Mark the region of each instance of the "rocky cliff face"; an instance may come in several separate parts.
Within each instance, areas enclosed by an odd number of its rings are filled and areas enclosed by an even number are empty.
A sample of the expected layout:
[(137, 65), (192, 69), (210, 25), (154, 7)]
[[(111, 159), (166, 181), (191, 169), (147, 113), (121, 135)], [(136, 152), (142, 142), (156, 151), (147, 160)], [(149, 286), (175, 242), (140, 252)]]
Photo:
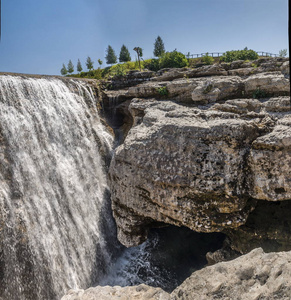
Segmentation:
[[(170, 224), (187, 227), (199, 232), (222, 232), (229, 236), (232, 248), (243, 253), (261, 245), (266, 250), (284, 250), (291, 249), (289, 233), (291, 229), (291, 221), (286, 211), (290, 209), (291, 189), (291, 114), (290, 105), (289, 62), (283, 59), (263, 59), (250, 63), (239, 62), (204, 67), (192, 70), (188, 69), (163, 71), (144, 83), (118, 91), (107, 91), (108, 96), (113, 95), (123, 111), (130, 112), (132, 126), (122, 145), (117, 148), (110, 169), (113, 213), (118, 227), (118, 238), (125, 246), (133, 246), (141, 243), (146, 239), (149, 228)], [(269, 222), (273, 226), (266, 226)]]

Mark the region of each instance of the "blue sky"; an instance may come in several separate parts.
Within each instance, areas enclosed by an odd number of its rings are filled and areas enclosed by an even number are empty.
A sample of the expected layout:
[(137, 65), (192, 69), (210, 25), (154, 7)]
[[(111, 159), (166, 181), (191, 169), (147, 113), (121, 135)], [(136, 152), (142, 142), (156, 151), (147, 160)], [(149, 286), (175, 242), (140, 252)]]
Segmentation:
[(221, 52), (246, 48), (275, 53), (282, 49), (288, 48), (288, 0), (2, 0), (2, 37), (0, 45), (0, 72), (13, 72), (39, 74), (59, 75), (63, 63), (67, 64), (70, 58), (75, 66), (79, 57), (84, 69), (87, 56), (92, 58), (96, 66), (99, 58), (105, 63), (105, 51), (108, 45), (112, 45), (118, 57), (122, 44), (126, 45), (130, 50), (132, 58), (135, 59), (135, 53), (132, 49), (136, 46), (143, 47), (144, 58), (153, 58), (153, 45), (158, 34), (162, 37), (167, 51), (177, 50), (186, 53)]

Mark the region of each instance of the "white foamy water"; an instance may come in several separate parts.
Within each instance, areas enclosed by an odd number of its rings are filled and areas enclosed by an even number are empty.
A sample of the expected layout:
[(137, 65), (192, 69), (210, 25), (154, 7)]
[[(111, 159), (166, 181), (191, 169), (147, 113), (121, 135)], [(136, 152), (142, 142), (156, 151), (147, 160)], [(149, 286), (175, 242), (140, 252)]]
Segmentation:
[(105, 201), (108, 188), (101, 154), (111, 150), (112, 138), (100, 122), (91, 91), (81, 83), (71, 81), (67, 84), (57, 79), (38, 79), (9, 76), (0, 76), (0, 299), (24, 300), (31, 299), (59, 299), (70, 288), (87, 288), (104, 273), (104, 266), (111, 259), (102, 229), (110, 219)]

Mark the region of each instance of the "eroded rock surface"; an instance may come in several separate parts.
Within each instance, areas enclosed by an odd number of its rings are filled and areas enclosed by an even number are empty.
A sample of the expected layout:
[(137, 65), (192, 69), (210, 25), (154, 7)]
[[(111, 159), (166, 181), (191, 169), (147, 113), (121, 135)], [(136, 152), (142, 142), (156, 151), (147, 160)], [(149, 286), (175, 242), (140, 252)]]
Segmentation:
[(127, 287), (113, 286), (115, 287), (107, 286), (103, 287), (99, 286), (85, 290), (71, 290), (60, 300), (128, 300), (132, 299), (139, 300), (169, 300), (169, 294), (161, 289), (159, 288), (155, 288), (142, 284), (138, 286)]
[(87, 290), (71, 290), (61, 300), (112, 300), (116, 299), (137, 300), (147, 299), (172, 300), (185, 300), (196, 299), (207, 300), (212, 299), (239, 300), (276, 299), (285, 300), (290, 299), (291, 291), (291, 252), (268, 253), (264, 253), (262, 249), (258, 248), (249, 253), (229, 262), (222, 262), (195, 272), (170, 294), (163, 291), (163, 290), (142, 285), (131, 287), (102, 287), (98, 286)]
[[(125, 246), (134, 246), (146, 240), (148, 228), (161, 226), (165, 223), (180, 226), (185, 226), (199, 232), (223, 232), (232, 237), (238, 228), (246, 224), (249, 215), (256, 208), (258, 200), (271, 201), (291, 201), (291, 155), (290, 86), (286, 66), (288, 62), (281, 59), (273, 60), (257, 60), (254, 67), (252, 63), (237, 62), (215, 66), (193, 71), (188, 69), (165, 72), (153, 80), (122, 91), (123, 98), (131, 100), (128, 109), (132, 117), (132, 126), (123, 144), (118, 147), (111, 163), (110, 171), (113, 213), (118, 227), (118, 238)], [(291, 249), (290, 240), (282, 233), (280, 240), (284, 250)], [(256, 72), (237, 75), (228, 75), (230, 71), (251, 68)], [(245, 254), (245, 248), (239, 246), (237, 239), (232, 248)], [(169, 92), (167, 96), (159, 97), (161, 87)], [(248, 227), (247, 234), (255, 235), (255, 228)], [(291, 224), (287, 224), (284, 229), (291, 232)], [(262, 244), (257, 235), (257, 247)], [(270, 233), (270, 238), (274, 240), (278, 239)], [(189, 78), (182, 77), (183, 71)], [(252, 242), (252, 247), (256, 247), (256, 242)], [(198, 71), (203, 75), (197, 78)], [(222, 69), (228, 72), (222, 74)]]
[[(263, 111), (264, 104), (257, 100), (248, 100), (253, 105), (244, 105), (239, 114), (215, 110), (203, 110), (187, 107), (167, 101), (133, 99), (129, 108), (134, 118), (134, 126), (122, 145), (117, 150), (110, 169), (113, 206), (114, 215), (118, 226), (119, 238), (122, 243), (128, 246), (136, 245), (146, 238), (148, 227), (157, 226), (156, 222), (185, 226), (199, 232), (223, 231), (230, 228), (235, 229), (246, 222), (249, 213), (256, 205), (255, 199), (278, 201), (291, 199), (290, 184), (291, 163), (290, 148), (291, 128), (281, 114), (283, 125), (273, 115)], [(281, 103), (285, 98), (277, 97), (268, 101)], [(258, 110), (252, 118), (251, 112)]]
[(203, 300), (214, 299), (231, 299), (241, 300), (246, 299), (250, 300), (261, 299), (290, 299), (291, 291), (291, 283), (290, 279), (291, 273), (291, 252), (269, 253), (265, 253), (260, 248), (254, 250), (248, 254), (240, 257), (232, 261), (226, 262), (222, 262), (195, 272), (181, 285), (173, 291), (170, 297), (171, 300), (178, 300), (199, 299)]
[[(169, 102), (149, 101), (141, 124), (132, 128), (123, 145), (118, 148), (111, 166), (110, 173), (112, 180), (111, 186), (114, 215), (119, 228), (119, 239), (125, 244), (129, 246), (128, 240), (139, 230), (145, 230), (137, 224), (142, 218), (147, 225), (156, 221), (187, 227), (199, 232), (207, 232), (220, 231), (225, 227), (235, 228), (245, 223), (246, 218), (253, 205), (247, 194), (248, 188), (245, 181), (246, 155), (249, 146), (259, 135), (260, 129), (257, 122), (237, 119), (232, 115), (227, 113), (207, 112), (182, 106)], [(130, 111), (136, 111), (145, 108), (145, 101), (135, 99), (130, 106)], [(146, 237), (144, 232), (143, 239)]]

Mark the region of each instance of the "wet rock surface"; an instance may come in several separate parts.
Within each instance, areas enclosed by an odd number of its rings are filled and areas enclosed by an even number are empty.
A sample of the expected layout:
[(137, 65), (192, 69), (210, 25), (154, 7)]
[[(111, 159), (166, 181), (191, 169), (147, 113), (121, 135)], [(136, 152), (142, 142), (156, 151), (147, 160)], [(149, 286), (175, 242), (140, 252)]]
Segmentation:
[(134, 299), (184, 300), (197, 299), (207, 300), (212, 299), (244, 300), (267, 299), (279, 299), (285, 300), (290, 299), (291, 289), (291, 252), (265, 253), (261, 248), (257, 248), (249, 253), (229, 262), (222, 262), (195, 272), (170, 294), (163, 291), (163, 290), (142, 285), (131, 287), (97, 287), (86, 290), (71, 290), (61, 300), (88, 300), (125, 299), (129, 300)]

